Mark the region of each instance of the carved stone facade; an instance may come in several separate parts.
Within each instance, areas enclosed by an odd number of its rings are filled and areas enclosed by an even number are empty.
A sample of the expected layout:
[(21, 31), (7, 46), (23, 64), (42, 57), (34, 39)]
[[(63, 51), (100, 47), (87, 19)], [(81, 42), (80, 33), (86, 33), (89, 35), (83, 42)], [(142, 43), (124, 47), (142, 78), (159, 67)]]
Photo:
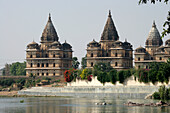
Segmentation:
[(65, 41), (62, 45), (59, 41), (59, 38), (55, 29), (53, 25), (51, 20), (51, 16), (49, 15), (48, 21), (42, 34), (41, 40), (41, 44), (40, 45), (34, 41), (27, 45), (26, 54), (26, 74), (27, 76), (31, 75), (31, 72), (33, 75), (42, 76), (58, 76), (63, 75), (64, 71), (72, 67), (72, 46)]
[(155, 24), (155, 22), (153, 22), (153, 24), (148, 36), (148, 37), (145, 43), (145, 48), (141, 47), (141, 46), (136, 49), (134, 54), (135, 56), (135, 68), (140, 69), (138, 68), (143, 68), (148, 69), (149, 67), (149, 63), (154, 62), (166, 62), (170, 56), (170, 39), (169, 39), (165, 42), (165, 46), (163, 46), (163, 42), (160, 35), (158, 30)]
[(87, 45), (87, 68), (92, 68), (96, 63), (101, 62), (107, 63), (117, 70), (128, 69), (133, 67), (133, 62), (132, 64), (133, 58), (133, 53), (132, 45), (126, 40), (123, 42), (119, 41), (119, 37), (115, 26), (111, 16), (111, 12), (109, 10), (109, 13), (107, 21), (105, 26), (101, 37), (100, 42), (96, 42), (93, 38), (93, 41), (88, 44)]

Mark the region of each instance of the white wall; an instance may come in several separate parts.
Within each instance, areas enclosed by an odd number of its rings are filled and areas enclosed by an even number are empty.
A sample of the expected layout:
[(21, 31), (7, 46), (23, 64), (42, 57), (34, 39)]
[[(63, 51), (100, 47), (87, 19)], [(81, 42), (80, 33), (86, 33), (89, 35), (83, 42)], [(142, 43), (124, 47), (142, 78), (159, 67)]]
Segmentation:
[[(125, 80), (124, 84), (120, 84), (119, 82), (116, 82), (116, 85), (113, 84), (109, 82), (108, 84), (108, 82), (103, 85), (106, 86), (152, 86), (154, 85), (152, 83), (148, 83), (148, 84), (141, 83), (137, 80), (135, 81), (133, 76), (131, 77), (126, 80)], [(76, 82), (72, 81), (71, 83), (67, 83), (67, 86), (103, 86), (102, 82), (101, 84), (100, 81), (97, 80), (97, 76), (93, 78), (92, 77), (92, 81), (82, 80), (78, 80), (77, 78)], [(158, 86), (163, 85), (162, 83), (157, 83), (153, 86)], [(167, 84), (164, 83), (164, 85), (167, 85)], [(170, 83), (170, 82), (168, 83), (169, 85)]]

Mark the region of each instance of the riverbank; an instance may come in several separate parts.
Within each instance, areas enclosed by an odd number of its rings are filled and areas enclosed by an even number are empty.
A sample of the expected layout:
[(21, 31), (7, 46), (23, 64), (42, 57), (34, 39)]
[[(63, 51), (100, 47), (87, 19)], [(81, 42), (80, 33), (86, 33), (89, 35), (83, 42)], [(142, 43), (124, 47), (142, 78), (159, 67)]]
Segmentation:
[(34, 87), (27, 89), (19, 91), (18, 90), (18, 95), (37, 96), (62, 96), (79, 97), (86, 97), (103, 98), (107, 97), (112, 98), (136, 98), (143, 99), (148, 95), (153, 93), (158, 90), (159, 87), (157, 86), (116, 86), (108, 87), (110, 86), (94, 87), (71, 87), (66, 86), (68, 87)]
[(14, 97), (18, 96), (18, 91), (0, 91), (0, 97)]

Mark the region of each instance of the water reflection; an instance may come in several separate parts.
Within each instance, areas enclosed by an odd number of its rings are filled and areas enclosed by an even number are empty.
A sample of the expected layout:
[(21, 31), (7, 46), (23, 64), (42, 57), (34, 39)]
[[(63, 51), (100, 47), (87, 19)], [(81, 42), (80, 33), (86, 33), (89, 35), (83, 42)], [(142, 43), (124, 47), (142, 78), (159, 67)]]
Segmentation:
[[(30, 98), (0, 98), (0, 113), (46, 113), (162, 113), (166, 113), (170, 112), (170, 107), (143, 107), (145, 106), (140, 107), (136, 106), (137, 107), (132, 107), (124, 106), (123, 103), (130, 101), (142, 103), (145, 103), (156, 102), (152, 100), (134, 99), (130, 99), (132, 100), (126, 99), (101, 99), (95, 98), (97, 99), (91, 98), (74, 98), (54, 97), (37, 97), (32, 98), (28, 97)], [(104, 102), (104, 101), (108, 103), (112, 103), (112, 105), (103, 106), (99, 105), (95, 105), (96, 102)], [(24, 103), (20, 103), (20, 99), (21, 100), (24, 99)]]

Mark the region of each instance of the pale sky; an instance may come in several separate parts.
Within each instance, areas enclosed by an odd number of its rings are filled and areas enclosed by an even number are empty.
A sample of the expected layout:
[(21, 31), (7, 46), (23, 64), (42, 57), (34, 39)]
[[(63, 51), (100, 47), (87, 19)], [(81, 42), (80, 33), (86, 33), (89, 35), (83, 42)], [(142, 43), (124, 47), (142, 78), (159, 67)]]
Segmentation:
[[(25, 61), (26, 54), (25, 50), (27, 45), (34, 40), (39, 43), (44, 28), (47, 22), (48, 18), (48, 14), (51, 13), (53, 23), (59, 36), (59, 40), (62, 44), (65, 40), (72, 45), (74, 51), (73, 56), (77, 56), (80, 62), (81, 58), (85, 56), (86, 52), (87, 44), (94, 39), (99, 41), (106, 22), (109, 10), (111, 10), (113, 20), (119, 35), (121, 41), (125, 41), (125, 37), (133, 46), (134, 51), (139, 45), (144, 46), (145, 42), (154, 20), (156, 21), (156, 24), (159, 31), (161, 33), (163, 28), (162, 26), (167, 16), (170, 6), (163, 3), (158, 3), (155, 5), (150, 4), (142, 5), (138, 5), (138, 0), (0, 0), (0, 15), (1, 13), (0, 22), (0, 68), (2, 68), (6, 63), (10, 63), (18, 61)], [(162, 40), (164, 41), (170, 38), (170, 34)]]

